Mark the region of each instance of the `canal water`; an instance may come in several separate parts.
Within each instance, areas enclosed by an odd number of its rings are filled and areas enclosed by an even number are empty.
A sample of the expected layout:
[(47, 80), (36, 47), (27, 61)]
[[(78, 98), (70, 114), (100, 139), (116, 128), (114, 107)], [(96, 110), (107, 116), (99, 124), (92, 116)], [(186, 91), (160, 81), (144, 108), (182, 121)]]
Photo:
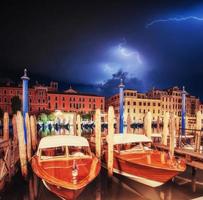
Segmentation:
[[(188, 179), (192, 179), (192, 169), (188, 168), (186, 172), (180, 176), (183, 178), (175, 178), (175, 180), (169, 182), (162, 186), (155, 189), (135, 182), (120, 176), (115, 176), (111, 179), (108, 178), (106, 170), (102, 169), (100, 174), (92, 183), (88, 185), (80, 195), (77, 200), (145, 200), (187, 200), (199, 197), (203, 197), (203, 178), (203, 172), (197, 171), (196, 181), (196, 185), (194, 184), (195, 180), (194, 179), (191, 183)], [(5, 189), (0, 195), (0, 200), (59, 200), (59, 198), (46, 189), (41, 180), (31, 173), (29, 177), (26, 181), (22, 179), (20, 173), (14, 177), (12, 181)]]
[[(99, 176), (91, 183), (86, 187), (77, 199), (78, 200), (187, 200), (202, 197), (203, 200), (203, 171), (197, 170), (196, 179), (192, 178), (192, 168), (187, 168), (186, 172), (185, 172), (178, 177), (172, 180), (160, 187), (156, 188), (152, 188), (135, 182), (125, 178), (121, 176), (115, 176), (111, 179), (108, 178), (106, 170), (102, 169)], [(11, 183), (5, 187), (4, 191), (0, 192), (0, 200), (59, 200), (59, 198), (46, 189), (41, 180), (38, 178), (31, 172), (27, 181), (23, 180), (19, 172), (13, 179)], [(49, 135), (49, 134), (43, 132), (44, 136)], [(56, 134), (61, 134), (59, 133), (53, 133)], [(31, 168), (30, 166), (30, 171), (32, 171)], [(140, 129), (138, 132), (142, 131)]]

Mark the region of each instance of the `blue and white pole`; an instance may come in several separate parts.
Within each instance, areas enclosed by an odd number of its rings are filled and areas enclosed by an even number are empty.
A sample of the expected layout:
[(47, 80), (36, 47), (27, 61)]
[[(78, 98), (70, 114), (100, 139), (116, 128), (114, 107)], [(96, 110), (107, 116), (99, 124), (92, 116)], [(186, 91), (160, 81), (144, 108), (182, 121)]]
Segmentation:
[(186, 93), (185, 88), (183, 85), (182, 96), (182, 135), (185, 135), (186, 121)]
[(123, 106), (124, 98), (124, 90), (125, 84), (124, 86), (123, 81), (121, 78), (121, 81), (119, 85), (119, 95), (120, 99), (119, 97), (120, 103), (120, 111), (119, 109), (120, 118), (119, 131), (122, 135), (124, 131), (123, 132), (124, 126), (124, 110)]
[(22, 90), (23, 94), (22, 102), (23, 106), (23, 111), (24, 127), (24, 141), (26, 145), (27, 143), (27, 134), (25, 120), (25, 116), (27, 112), (28, 114), (29, 108), (29, 100), (28, 95), (29, 97), (28, 87), (28, 83), (30, 79), (29, 78), (27, 75), (27, 69), (24, 69), (24, 74), (21, 78), (21, 79), (23, 83), (23, 92)]

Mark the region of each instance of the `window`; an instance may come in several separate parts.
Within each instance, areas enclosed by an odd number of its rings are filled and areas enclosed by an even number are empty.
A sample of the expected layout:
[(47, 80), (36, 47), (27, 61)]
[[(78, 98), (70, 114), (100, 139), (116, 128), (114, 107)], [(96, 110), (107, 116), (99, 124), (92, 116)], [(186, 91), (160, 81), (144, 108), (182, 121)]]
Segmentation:
[(136, 102), (133, 102), (134, 107), (136, 104)]
[(128, 101), (128, 105), (130, 105), (130, 101)]
[(57, 100), (58, 99), (56, 95), (55, 100)]
[(142, 106), (142, 102), (139, 102), (139, 106)]

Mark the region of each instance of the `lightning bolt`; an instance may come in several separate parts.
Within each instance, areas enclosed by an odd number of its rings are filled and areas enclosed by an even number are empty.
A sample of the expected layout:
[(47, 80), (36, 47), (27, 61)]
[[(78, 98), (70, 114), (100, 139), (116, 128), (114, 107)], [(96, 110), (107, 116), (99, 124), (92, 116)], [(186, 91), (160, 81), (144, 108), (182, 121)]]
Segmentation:
[(123, 46), (126, 44), (126, 41), (123, 42), (118, 45), (118, 49), (121, 54), (126, 57), (128, 57), (135, 56), (139, 64), (142, 64), (142, 61), (138, 52), (136, 51), (131, 50)]
[(182, 21), (191, 20), (203, 21), (203, 18), (195, 16), (190, 16), (186, 17), (176, 17), (165, 19), (160, 19), (154, 20), (146, 25), (146, 28), (148, 28), (153, 25), (158, 23), (167, 22), (174, 21), (178, 22)]

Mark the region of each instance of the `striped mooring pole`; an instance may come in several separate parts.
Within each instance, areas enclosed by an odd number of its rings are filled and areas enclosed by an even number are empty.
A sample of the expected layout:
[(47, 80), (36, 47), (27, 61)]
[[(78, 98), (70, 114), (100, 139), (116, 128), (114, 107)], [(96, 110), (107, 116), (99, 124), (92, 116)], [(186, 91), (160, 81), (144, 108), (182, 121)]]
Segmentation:
[(24, 130), (24, 141), (26, 145), (27, 143), (27, 134), (25, 120), (26, 113), (28, 113), (29, 109), (29, 97), (28, 99), (29, 94), (28, 87), (28, 83), (30, 79), (27, 75), (27, 69), (24, 69), (24, 74), (21, 78), (21, 79), (23, 83), (23, 92), (22, 90), (23, 94), (22, 102), (23, 106), (23, 114)]
[(124, 110), (123, 106), (124, 98), (124, 89), (125, 85), (123, 83), (123, 79), (121, 79), (121, 81), (119, 85), (119, 93), (120, 107), (119, 113), (120, 115), (120, 119), (119, 117), (120, 121), (119, 128), (119, 133), (123, 134), (124, 130)]

